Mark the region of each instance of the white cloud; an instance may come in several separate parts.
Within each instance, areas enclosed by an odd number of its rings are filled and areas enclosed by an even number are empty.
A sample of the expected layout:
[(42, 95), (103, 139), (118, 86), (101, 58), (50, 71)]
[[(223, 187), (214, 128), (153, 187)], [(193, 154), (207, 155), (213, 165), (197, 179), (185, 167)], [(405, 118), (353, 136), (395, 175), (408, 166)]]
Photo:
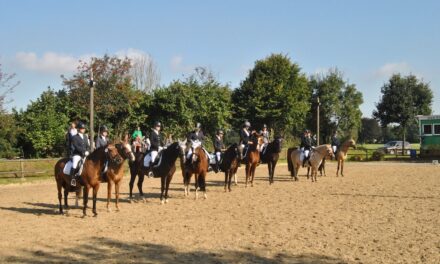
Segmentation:
[(185, 65), (183, 62), (183, 58), (181, 55), (177, 55), (171, 58), (170, 64), (171, 70), (176, 73), (189, 74), (193, 72), (195, 67), (191, 65)]
[(400, 73), (403, 74), (407, 74), (411, 73), (411, 68), (409, 64), (405, 62), (400, 62), (396, 63), (389, 63), (385, 64), (378, 69), (374, 74), (378, 77), (383, 77), (387, 78), (394, 74)]
[(117, 57), (122, 59), (126, 57), (132, 60), (136, 60), (146, 57), (150, 58), (149, 54), (141, 50), (130, 48), (128, 49), (122, 50), (115, 52), (115, 54)]
[(54, 73), (58, 74), (63, 73), (69, 73), (75, 71), (78, 65), (79, 60), (88, 60), (94, 55), (87, 54), (77, 57), (69, 55), (52, 52), (48, 52), (44, 53), (41, 57), (38, 57), (36, 53), (32, 52), (18, 52), (15, 57), (15, 59), (19, 66), (29, 70), (45, 73)]

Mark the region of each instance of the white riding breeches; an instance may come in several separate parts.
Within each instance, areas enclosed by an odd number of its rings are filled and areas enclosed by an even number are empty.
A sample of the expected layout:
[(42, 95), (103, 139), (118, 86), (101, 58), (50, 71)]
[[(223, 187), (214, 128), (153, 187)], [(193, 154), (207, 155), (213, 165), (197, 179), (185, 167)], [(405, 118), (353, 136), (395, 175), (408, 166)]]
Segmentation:
[(73, 169), (77, 169), (79, 162), (82, 159), (81, 156), (77, 155), (74, 155), (72, 158), (72, 167)]
[(154, 162), (158, 154), (158, 151), (153, 151), (155, 150), (151, 151), (151, 161), (149, 162)]
[(309, 156), (310, 150), (304, 150), (304, 155), (307, 159)]
[(215, 153), (217, 161), (219, 162), (221, 158), (221, 152), (217, 152)]
[(336, 153), (337, 149), (337, 146), (332, 146), (333, 152), (334, 153)]

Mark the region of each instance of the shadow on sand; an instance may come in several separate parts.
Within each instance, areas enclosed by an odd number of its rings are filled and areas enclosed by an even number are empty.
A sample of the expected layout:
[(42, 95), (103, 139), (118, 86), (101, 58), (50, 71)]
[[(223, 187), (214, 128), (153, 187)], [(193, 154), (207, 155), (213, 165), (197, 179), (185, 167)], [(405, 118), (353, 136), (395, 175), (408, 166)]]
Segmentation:
[(211, 252), (203, 251), (196, 251), (182, 252), (168, 246), (149, 243), (140, 243), (124, 242), (112, 239), (104, 238), (94, 238), (82, 245), (59, 249), (52, 247), (48, 247), (41, 250), (33, 251), (25, 249), (21, 252), (20, 256), (12, 256), (0, 257), (0, 261), (19, 263), (127, 263), (232, 263), (306, 263), (329, 264), (346, 262), (340, 259), (328, 256), (313, 254), (302, 254), (294, 255), (279, 253), (271, 257), (260, 256), (254, 251), (215, 251)]

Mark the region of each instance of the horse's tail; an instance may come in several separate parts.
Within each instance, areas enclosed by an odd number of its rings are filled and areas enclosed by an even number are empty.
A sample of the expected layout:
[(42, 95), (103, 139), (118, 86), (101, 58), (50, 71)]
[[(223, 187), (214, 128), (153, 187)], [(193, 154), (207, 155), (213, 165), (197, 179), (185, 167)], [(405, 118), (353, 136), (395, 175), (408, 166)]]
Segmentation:
[(199, 175), (197, 179), (198, 181), (198, 185), (202, 191), (205, 191), (205, 176)]
[(291, 159), (291, 155), (293, 151), (293, 148), (289, 148), (287, 152), (287, 158), (288, 166), (288, 170), (292, 173), (294, 169), (293, 167), (294, 167)]

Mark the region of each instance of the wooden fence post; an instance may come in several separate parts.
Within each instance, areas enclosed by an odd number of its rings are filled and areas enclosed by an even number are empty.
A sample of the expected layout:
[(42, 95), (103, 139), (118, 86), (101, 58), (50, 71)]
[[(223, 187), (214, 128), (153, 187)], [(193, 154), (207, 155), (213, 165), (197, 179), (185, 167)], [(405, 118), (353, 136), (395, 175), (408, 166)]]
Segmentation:
[(23, 159), (20, 159), (20, 165), (21, 177), (23, 180), (24, 176), (24, 166)]

